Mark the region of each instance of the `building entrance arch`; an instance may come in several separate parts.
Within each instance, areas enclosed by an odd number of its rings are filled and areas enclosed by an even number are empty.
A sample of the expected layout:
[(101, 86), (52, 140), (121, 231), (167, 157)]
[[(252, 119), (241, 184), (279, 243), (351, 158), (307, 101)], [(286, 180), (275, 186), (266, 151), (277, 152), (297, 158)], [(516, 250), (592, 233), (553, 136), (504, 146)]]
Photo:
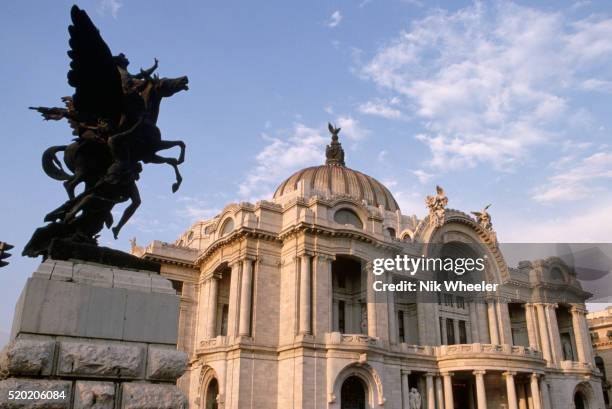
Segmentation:
[(341, 388), (341, 402), (340, 409), (366, 409), (367, 384), (358, 376), (353, 375), (345, 379)]

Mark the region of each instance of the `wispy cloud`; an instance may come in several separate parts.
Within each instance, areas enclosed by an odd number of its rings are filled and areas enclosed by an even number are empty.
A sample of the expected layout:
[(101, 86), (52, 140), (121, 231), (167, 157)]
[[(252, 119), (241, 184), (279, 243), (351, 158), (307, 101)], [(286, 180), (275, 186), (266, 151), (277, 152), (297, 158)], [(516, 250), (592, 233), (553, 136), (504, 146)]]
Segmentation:
[(359, 140), (364, 139), (368, 135), (370, 131), (362, 126), (358, 120), (354, 118), (350, 115), (342, 115), (336, 118), (336, 125), (341, 128), (341, 135), (354, 140)]
[[(605, 88), (610, 78), (591, 79), (593, 70), (600, 67), (606, 73), (612, 71), (612, 20), (599, 16), (576, 21), (560, 12), (549, 12), (504, 2), (493, 5), (477, 3), (452, 13), (439, 9), (431, 12), (383, 47), (361, 68), (360, 75), (386, 90), (406, 99), (406, 105), (392, 109), (414, 112), (424, 130), (418, 139), (429, 147), (432, 156), (428, 164), (431, 168), (444, 171), (486, 164), (500, 170), (513, 169), (531, 155), (534, 150), (571, 132), (575, 117), (571, 113), (580, 109), (572, 91)], [(398, 115), (366, 101), (360, 108), (364, 111)]]
[(364, 103), (359, 105), (358, 109), (361, 113), (385, 118), (390, 119), (398, 119), (403, 116), (402, 112), (398, 107), (399, 102), (399, 98), (395, 97), (387, 100), (378, 98), (374, 100), (368, 101)]
[(295, 123), (288, 137), (273, 137), (265, 134), (261, 137), (268, 143), (255, 157), (255, 166), (247, 171), (244, 181), (239, 186), (239, 193), (241, 197), (252, 201), (271, 198), (274, 189), (278, 183), (295, 171), (306, 166), (324, 163), (324, 150), (329, 138), (323, 137), (319, 129), (310, 128), (301, 123)]
[(416, 169), (418, 170), (413, 170), (412, 172), (417, 178), (421, 184), (427, 184), (435, 175), (431, 173), (429, 173), (421, 169)]
[(122, 3), (118, 0), (100, 0), (99, 8), (99, 12), (103, 15), (105, 15), (109, 12), (111, 14), (113, 18), (117, 18), (119, 10), (122, 6)]
[(576, 164), (571, 163), (570, 166), (550, 177), (546, 185), (537, 188), (533, 196), (536, 201), (543, 202), (571, 201), (583, 199), (598, 190), (597, 182), (612, 180), (612, 152), (598, 152), (583, 159)]
[(326, 23), (328, 27), (333, 28), (338, 26), (341, 22), (343, 18), (342, 14), (341, 14), (340, 10), (335, 10), (331, 15), (327, 21)]
[(209, 219), (220, 213), (220, 209), (210, 205), (207, 201), (195, 197), (187, 196), (182, 196), (177, 200), (183, 205), (177, 212), (179, 216), (193, 222), (199, 220), (204, 220)]

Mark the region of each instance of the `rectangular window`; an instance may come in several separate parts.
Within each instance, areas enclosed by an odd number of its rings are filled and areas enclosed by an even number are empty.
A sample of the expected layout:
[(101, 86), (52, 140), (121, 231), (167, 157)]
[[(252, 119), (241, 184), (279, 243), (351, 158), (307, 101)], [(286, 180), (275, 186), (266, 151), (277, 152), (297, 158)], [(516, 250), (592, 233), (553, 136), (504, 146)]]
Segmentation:
[(221, 325), (221, 334), (219, 335), (225, 336), (227, 335), (228, 323), (228, 315), (229, 305), (227, 304), (223, 304), (222, 308)]
[(462, 344), (467, 344), (467, 334), (466, 321), (460, 320), (459, 323), (459, 343)]
[(338, 329), (340, 333), (345, 333), (345, 302), (343, 301), (339, 301), (338, 304)]
[(444, 332), (443, 330), (445, 323), (444, 325), (445, 319), (441, 317), (439, 319), (439, 327), (441, 344), (445, 345), (446, 344), (445, 340), (446, 341), (443, 336)]
[(174, 280), (170, 280), (173, 288), (176, 291), (177, 295), (182, 295), (183, 287), (183, 283), (182, 281)]
[(404, 318), (404, 312), (400, 310), (399, 312), (398, 310), (398, 320), (399, 338), (399, 342), (406, 342), (405, 337)]
[(446, 319), (447, 342), (448, 345), (451, 345), (456, 344), (455, 334), (453, 320), (451, 319)]
[(465, 301), (463, 297), (459, 296), (457, 296), (456, 299), (456, 307), (459, 308), (464, 309), (465, 307)]
[(450, 294), (444, 294), (445, 305), (448, 306), (452, 306), (453, 304), (453, 296)]

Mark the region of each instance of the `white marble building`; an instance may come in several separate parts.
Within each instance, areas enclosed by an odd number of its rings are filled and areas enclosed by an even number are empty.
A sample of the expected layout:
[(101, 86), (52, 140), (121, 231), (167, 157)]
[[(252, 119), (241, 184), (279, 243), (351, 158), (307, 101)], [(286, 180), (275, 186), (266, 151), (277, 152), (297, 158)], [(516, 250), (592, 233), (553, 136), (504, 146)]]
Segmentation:
[[(557, 258), (520, 263), (518, 268), (508, 268), (500, 251), (486, 209), (475, 219), (463, 212), (446, 208), (447, 200), (442, 190), (426, 200), (430, 213), (424, 220), (402, 214), (390, 191), (375, 179), (345, 166), (343, 149), (334, 134), (325, 164), (300, 170), (281, 183), (271, 200), (227, 205), (217, 217), (193, 224), (173, 245), (156, 241), (143, 248), (133, 243), (132, 253), (162, 262), (162, 274), (172, 280), (181, 297), (178, 346), (190, 355), (189, 369), (179, 383), (189, 397), (190, 408), (265, 409), (346, 409), (361, 408), (412, 409), (421, 401), (420, 408), (604, 409), (603, 396), (586, 325), (583, 293), (573, 273)], [(487, 253), (487, 281), (500, 284), (500, 290), (487, 296), (483, 303), (448, 294), (440, 294), (439, 302), (412, 303), (400, 293), (385, 293), (383, 301), (373, 302), (370, 272), (374, 258), (427, 254), (430, 243), (447, 244), (449, 251), (467, 251), (467, 243), (480, 243)], [(575, 303), (542, 302), (570, 293)], [(400, 272), (383, 275), (387, 282), (403, 278)], [(418, 275), (419, 279), (435, 278), (431, 273)], [(417, 390), (420, 399), (410, 401)]]

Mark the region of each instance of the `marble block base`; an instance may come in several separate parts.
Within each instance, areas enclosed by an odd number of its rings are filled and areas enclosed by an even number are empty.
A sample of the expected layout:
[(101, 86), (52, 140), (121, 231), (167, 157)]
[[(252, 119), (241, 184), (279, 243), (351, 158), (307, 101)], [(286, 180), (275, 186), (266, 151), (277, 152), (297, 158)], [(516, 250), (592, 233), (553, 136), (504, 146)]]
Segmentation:
[[(70, 261), (47, 260), (29, 277), (16, 306), (10, 342), (0, 354), (0, 408), (7, 408), (185, 408), (187, 404), (184, 394), (176, 387), (176, 381), (186, 370), (187, 354), (176, 349), (179, 307), (179, 299), (168, 280), (153, 272), (126, 270), (100, 265)], [(27, 399), (14, 399), (15, 394)]]

